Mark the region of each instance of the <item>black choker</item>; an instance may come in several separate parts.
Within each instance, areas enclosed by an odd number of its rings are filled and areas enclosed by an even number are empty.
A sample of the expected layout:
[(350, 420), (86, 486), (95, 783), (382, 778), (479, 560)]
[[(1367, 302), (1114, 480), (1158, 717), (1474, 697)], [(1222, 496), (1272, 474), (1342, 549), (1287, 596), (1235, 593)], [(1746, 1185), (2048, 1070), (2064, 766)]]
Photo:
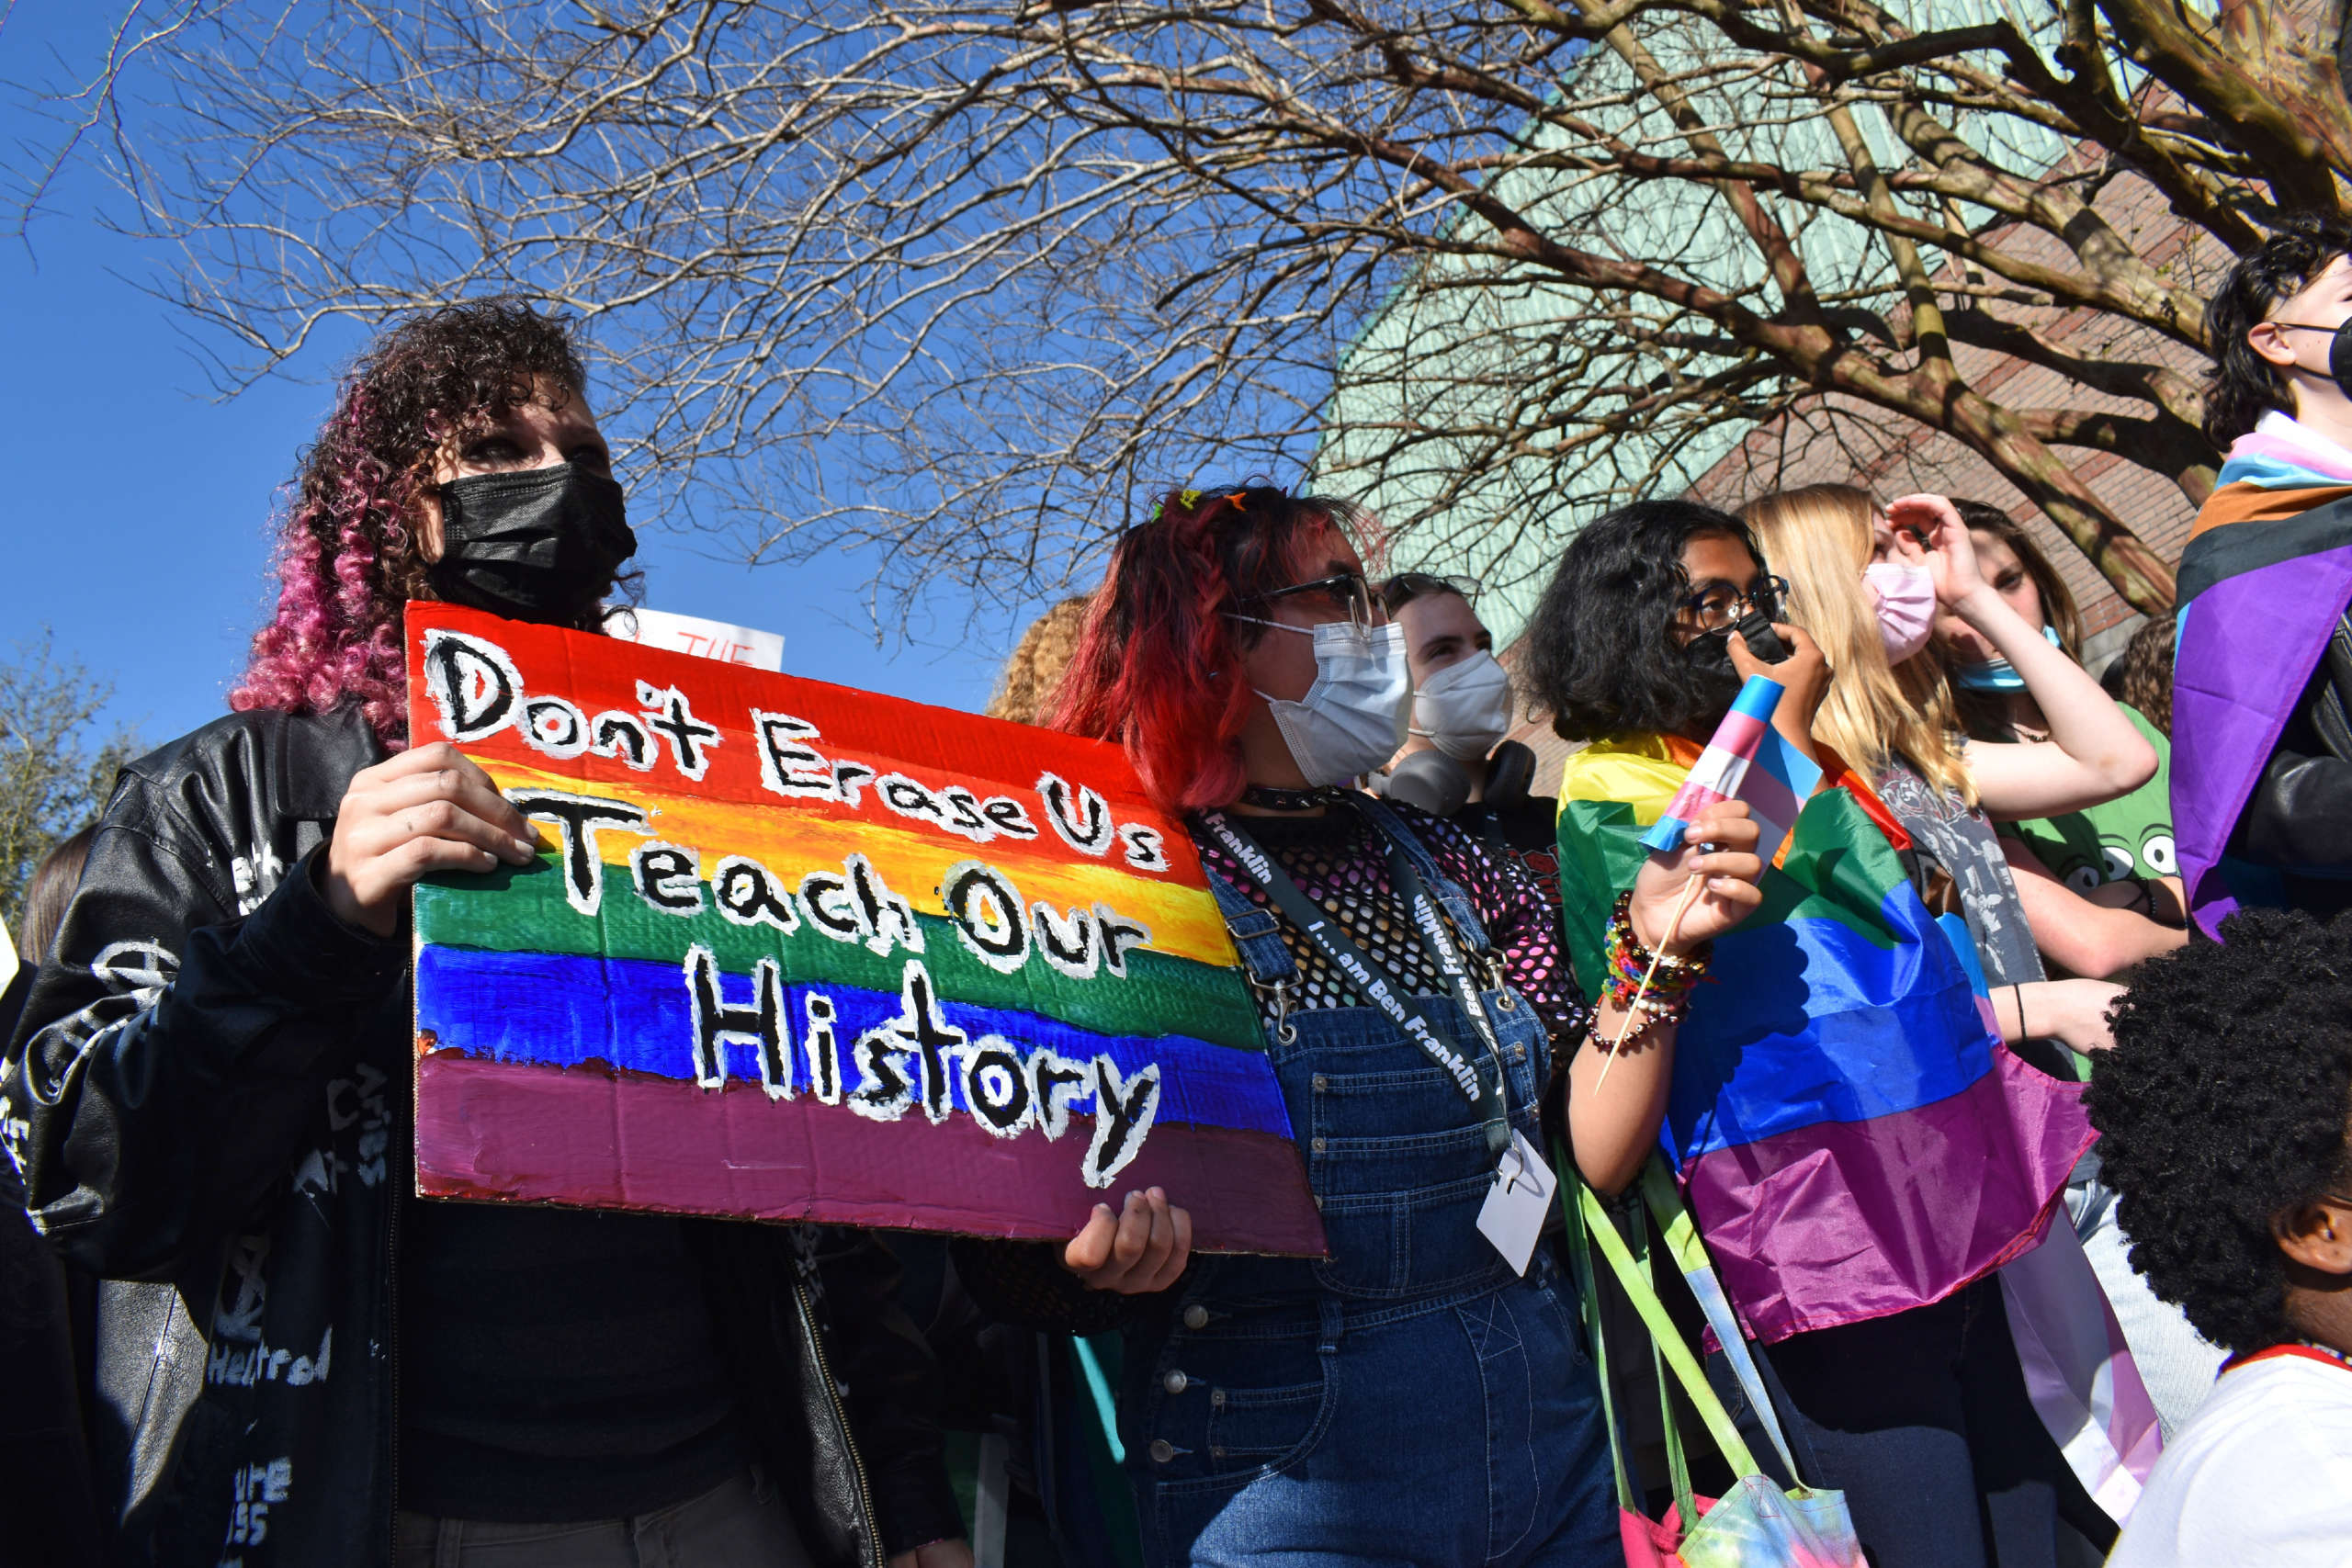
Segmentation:
[(1246, 786), (1241, 797), (1243, 804), (1269, 810), (1298, 812), (1323, 807), (1337, 802), (1342, 792), (1332, 786), (1322, 786), (1301, 790), (1251, 784)]

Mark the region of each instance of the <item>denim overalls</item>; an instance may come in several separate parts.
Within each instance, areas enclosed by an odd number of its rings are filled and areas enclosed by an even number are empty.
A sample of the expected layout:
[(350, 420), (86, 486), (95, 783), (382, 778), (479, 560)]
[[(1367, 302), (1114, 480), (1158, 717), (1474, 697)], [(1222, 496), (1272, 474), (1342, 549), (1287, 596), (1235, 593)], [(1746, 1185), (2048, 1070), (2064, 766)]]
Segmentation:
[[(1505, 1565), (1598, 1568), (1622, 1561), (1599, 1390), (1579, 1337), (1573, 1287), (1541, 1247), (1524, 1281), (1513, 1276), (1475, 1224), (1494, 1176), (1480, 1119), (1452, 1081), (1377, 1010), (1361, 1007), (1290, 1012), (1268, 1046), (1329, 1237), (1328, 1260), (1197, 1257), (1173, 1312), (1129, 1338), (1120, 1418), (1149, 1563)], [(1550, 1066), (1547, 1035), (1534, 1010), (1498, 982), (1482, 996), (1502, 1052), (1513, 1125), (1539, 1144), (1537, 1098)], [(1298, 979), (1273, 913), (1252, 903), (1212, 870), (1208, 878), (1253, 983), (1263, 990)], [(1480, 968), (1497, 982), (1485, 933), (1467, 899), (1401, 823), (1375, 802), (1370, 807), (1403, 846)], [(1465, 1049), (1481, 1049), (1449, 996), (1430, 1000)]]

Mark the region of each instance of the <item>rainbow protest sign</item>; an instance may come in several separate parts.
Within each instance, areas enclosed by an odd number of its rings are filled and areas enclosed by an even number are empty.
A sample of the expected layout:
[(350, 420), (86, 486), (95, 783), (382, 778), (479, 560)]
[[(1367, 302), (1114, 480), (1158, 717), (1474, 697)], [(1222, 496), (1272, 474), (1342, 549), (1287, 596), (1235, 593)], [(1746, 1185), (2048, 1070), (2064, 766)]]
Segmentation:
[(417, 1180), (422, 1194), (1038, 1237), (1067, 1236), (1101, 1201), (1156, 1183), (1193, 1212), (1196, 1248), (1317, 1255), (1323, 1235), (1245, 980), (1183, 827), (1151, 807), (1116, 747), (973, 716), (438, 604), (413, 604), (406, 620), (412, 737), (451, 741), (482, 766), (554, 847), (529, 868), (438, 880), (416, 890)]

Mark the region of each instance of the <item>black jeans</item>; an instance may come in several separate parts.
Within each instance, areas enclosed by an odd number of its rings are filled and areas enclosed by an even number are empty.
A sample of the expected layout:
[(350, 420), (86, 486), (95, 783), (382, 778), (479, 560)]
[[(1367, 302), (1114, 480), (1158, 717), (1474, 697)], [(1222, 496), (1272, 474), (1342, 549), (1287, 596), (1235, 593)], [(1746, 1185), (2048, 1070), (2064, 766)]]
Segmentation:
[[(1988, 1278), (1928, 1306), (1862, 1323), (1793, 1336), (1758, 1356), (1806, 1484), (1844, 1491), (1859, 1538), (1875, 1568), (2072, 1568), (2102, 1561), (2117, 1528), (2087, 1496), (2031, 1407), (2008, 1328), (1998, 1280)], [(1766, 1471), (1785, 1485), (1781, 1463), (1719, 1351), (1709, 1358), (1709, 1376)]]

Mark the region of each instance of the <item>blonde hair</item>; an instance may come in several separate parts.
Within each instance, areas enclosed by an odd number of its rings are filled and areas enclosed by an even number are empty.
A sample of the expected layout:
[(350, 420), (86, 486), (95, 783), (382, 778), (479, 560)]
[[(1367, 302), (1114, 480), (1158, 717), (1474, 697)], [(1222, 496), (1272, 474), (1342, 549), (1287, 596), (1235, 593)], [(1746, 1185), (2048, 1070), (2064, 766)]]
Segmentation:
[(1835, 674), (1815, 718), (1812, 733), (1852, 764), (1875, 774), (1899, 757), (1936, 789), (1975, 806), (1976, 790), (1962, 756), (1956, 714), (1940, 658), (1931, 648), (1891, 667), (1860, 576), (1871, 558), (1873, 502), (1868, 493), (1849, 486), (1821, 483), (1763, 497), (1741, 510), (1770, 565), (1790, 586), (1787, 618), (1811, 634)]
[(1041, 722), (1049, 708), (1060, 680), (1076, 649), (1092, 595), (1084, 594), (1064, 599), (1045, 612), (1032, 624), (1006, 661), (994, 694), (982, 712), (989, 716), (1034, 725)]

